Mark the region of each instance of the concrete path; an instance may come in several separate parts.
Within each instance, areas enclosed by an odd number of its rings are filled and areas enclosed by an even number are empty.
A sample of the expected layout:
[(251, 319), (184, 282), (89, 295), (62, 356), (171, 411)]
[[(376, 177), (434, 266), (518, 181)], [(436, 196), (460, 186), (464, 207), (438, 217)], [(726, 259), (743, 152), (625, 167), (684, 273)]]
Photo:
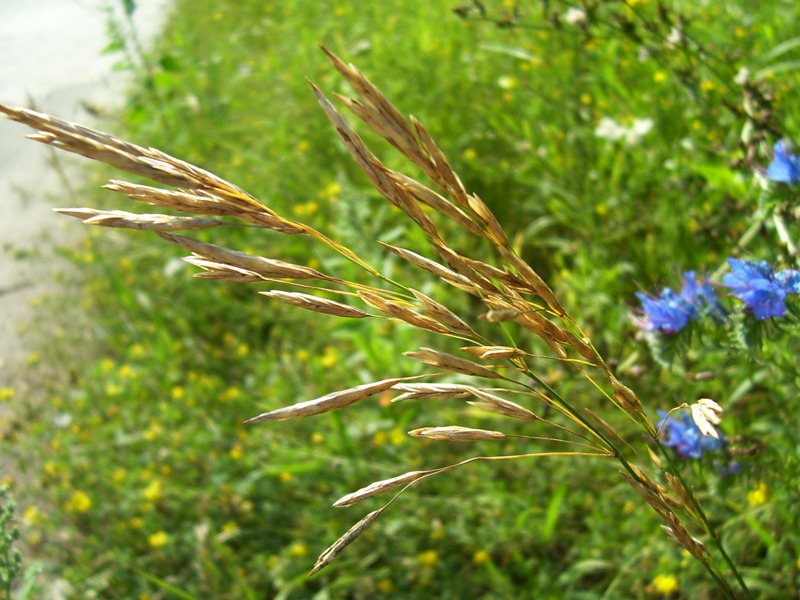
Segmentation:
[[(92, 119), (83, 106), (113, 107), (124, 100), (125, 73), (111, 71), (119, 56), (102, 56), (101, 52), (108, 43), (107, 32), (108, 15), (101, 7), (123, 4), (116, 0), (0, 0), (0, 103), (31, 107), (65, 119), (92, 125)], [(51, 213), (52, 206), (74, 205), (76, 201), (67, 195), (56, 171), (47, 162), (53, 151), (41, 144), (21, 138), (31, 130), (0, 118), (0, 388), (9, 385), (28, 352), (20, 334), (21, 329), (34, 315), (30, 305), (31, 300), (45, 293), (54, 293), (50, 269), (53, 245), (78, 238), (84, 227), (78, 221)], [(152, 39), (162, 25), (171, 0), (137, 0), (134, 16), (138, 33), (144, 42)], [(59, 153), (68, 165), (80, 164), (79, 160), (67, 159), (66, 153)], [(70, 166), (70, 176), (80, 179), (80, 171)]]

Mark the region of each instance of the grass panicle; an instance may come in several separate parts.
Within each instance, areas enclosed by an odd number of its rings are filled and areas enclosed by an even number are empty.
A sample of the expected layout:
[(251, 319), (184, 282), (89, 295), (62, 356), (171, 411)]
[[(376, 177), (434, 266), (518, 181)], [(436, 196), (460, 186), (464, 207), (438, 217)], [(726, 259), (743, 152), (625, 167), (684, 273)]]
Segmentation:
[[(113, 180), (105, 188), (162, 210), (201, 216), (145, 215), (79, 208), (58, 209), (89, 224), (151, 231), (192, 254), (185, 260), (201, 269), (201, 278), (300, 287), (303, 291), (259, 290), (264, 296), (311, 311), (347, 319), (379, 316), (457, 342), (471, 360), (429, 346), (406, 352), (405, 356), (436, 370), (408, 378), (387, 372), (385, 378), (266, 412), (244, 421), (249, 424), (306, 417), (344, 408), (388, 391), (400, 392), (393, 400), (469, 398), (468, 403), (518, 428), (526, 420), (551, 433), (538, 437), (458, 425), (416, 428), (409, 435), (428, 440), (479, 442), (521, 437), (543, 444), (536, 452), (472, 458), (431, 471), (414, 471), (373, 483), (340, 499), (335, 506), (346, 506), (405, 485), (391, 500), (359, 521), (319, 557), (310, 574), (328, 565), (409, 487), (425, 479), (474, 462), (549, 457), (591, 457), (618, 461), (625, 479), (662, 518), (672, 537), (707, 568), (727, 598), (735, 593), (708, 550), (689, 534), (685, 519), (719, 545), (710, 524), (677, 472), (669, 481), (677, 499), (634, 464), (635, 457), (623, 435), (579, 401), (564, 397), (536, 369), (539, 357), (558, 361), (588, 380), (606, 408), (619, 408), (659, 445), (656, 432), (635, 392), (620, 382), (542, 276), (518, 254), (490, 209), (477, 195), (469, 192), (430, 133), (413, 117), (406, 119), (358, 69), (325, 50), (332, 63), (354, 90), (358, 98), (336, 97), (372, 130), (392, 145), (430, 180), (429, 185), (385, 166), (316, 84), (311, 89), (352, 157), (381, 195), (420, 229), (429, 246), (418, 252), (382, 243), (385, 249), (445, 285), (472, 295), (469, 313), (455, 309), (375, 269), (353, 251), (309, 225), (281, 215), (240, 188), (204, 170), (152, 148), (144, 148), (91, 129), (22, 108), (0, 106), (0, 114), (36, 129), (30, 139), (97, 160), (174, 190)], [(249, 254), (169, 232), (176, 230), (218, 228), (242, 224), (288, 235), (304, 235), (361, 267), (366, 280), (352, 281), (305, 265)], [(454, 225), (474, 239), (475, 256), (468, 256), (448, 244), (445, 232)], [(526, 345), (532, 333), (551, 354), (538, 355), (516, 346), (514, 324), (523, 330)], [(698, 409), (707, 423), (715, 423), (714, 407), (706, 404)], [(556, 413), (557, 419), (544, 419), (533, 412), (536, 406)], [(417, 381), (421, 377), (450, 377), (453, 381), (430, 383)], [(502, 382), (503, 388), (485, 388), (472, 380)], [(519, 403), (504, 398), (515, 393)], [(574, 449), (558, 450), (564, 443)]]

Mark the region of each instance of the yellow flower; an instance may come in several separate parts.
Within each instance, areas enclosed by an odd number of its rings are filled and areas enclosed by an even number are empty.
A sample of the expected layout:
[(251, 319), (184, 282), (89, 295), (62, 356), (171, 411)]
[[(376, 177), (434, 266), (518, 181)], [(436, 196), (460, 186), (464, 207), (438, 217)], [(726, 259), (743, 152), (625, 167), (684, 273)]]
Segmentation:
[(591, 95), (587, 93), (583, 93), (580, 97), (580, 102), (584, 105), (589, 105), (592, 103), (593, 99)]
[(677, 578), (672, 575), (668, 575), (658, 574), (653, 580), (649, 588), (656, 594), (666, 597), (670, 596), (678, 591), (679, 587)]
[(769, 494), (768, 486), (762, 482), (758, 484), (758, 486), (747, 493), (747, 500), (751, 507), (756, 507), (767, 503)]
[(292, 545), (289, 549), (289, 555), (291, 556), (300, 557), (308, 555), (308, 547), (299, 542)]
[(666, 72), (659, 70), (654, 74), (653, 79), (654, 82), (659, 83), (666, 81), (667, 77), (667, 76)]
[(156, 548), (160, 548), (166, 545), (169, 541), (169, 535), (163, 531), (159, 531), (149, 536), (148, 543), (151, 547)]
[(377, 587), (380, 592), (384, 594), (388, 594), (394, 590), (391, 580), (386, 579), (382, 579), (377, 583)]
[(15, 394), (14, 389), (10, 387), (0, 387), (0, 401), (4, 401), (9, 400), (13, 398)]
[(162, 483), (160, 479), (155, 479), (150, 482), (143, 492), (145, 498), (150, 501), (156, 501), (161, 498), (162, 494)]
[(478, 565), (487, 563), (491, 561), (491, 556), (489, 552), (485, 550), (480, 550), (475, 552), (473, 556), (473, 562)]
[(34, 506), (29, 506), (31, 507), (26, 508), (22, 515), (23, 521), (29, 525), (35, 526), (39, 526), (43, 524), (46, 520), (46, 516), (39, 511), (38, 507)]
[(171, 395), (172, 399), (178, 401), (182, 399), (185, 395), (185, 387), (178, 385), (173, 387), (171, 391)]
[(237, 443), (233, 445), (229, 451), (229, 456), (234, 460), (240, 460), (244, 453), (242, 445)]
[(321, 361), (322, 366), (326, 368), (331, 368), (337, 364), (339, 359), (336, 351), (333, 347), (329, 346), (325, 348)]
[(438, 561), (438, 553), (434, 550), (429, 550), (418, 554), (416, 558), (418, 564), (422, 567), (432, 567), (436, 565)]
[(117, 484), (122, 482), (126, 478), (127, 474), (126, 470), (122, 468), (117, 468), (112, 475), (112, 480)]
[(92, 502), (88, 495), (81, 491), (75, 491), (66, 504), (65, 508), (67, 512), (75, 512), (82, 513), (87, 511), (92, 507)]

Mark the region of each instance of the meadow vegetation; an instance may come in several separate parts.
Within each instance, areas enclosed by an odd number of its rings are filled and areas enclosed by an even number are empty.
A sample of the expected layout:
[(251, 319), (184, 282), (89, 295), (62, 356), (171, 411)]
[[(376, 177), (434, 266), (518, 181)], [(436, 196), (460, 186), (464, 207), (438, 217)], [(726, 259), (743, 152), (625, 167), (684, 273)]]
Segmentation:
[[(728, 589), (659, 527), (663, 519), (621, 475), (618, 461), (568, 456), (473, 464), (415, 485), (326, 569), (308, 578), (314, 559), (364, 514), (330, 504), (373, 481), (483, 455), (535, 452), (537, 443), (514, 438), (461, 444), (415, 439), (405, 432), (429, 425), (450, 424), (493, 430), (507, 425), (472, 406), (438, 399), (392, 403), (389, 391), (349, 409), (294, 421), (243, 425), (245, 418), (381, 378), (415, 376), (424, 370), (402, 354), (428, 345), (456, 355), (459, 346), (390, 319), (336, 319), (255, 294), (272, 286), (197, 280), (183, 249), (150, 234), (89, 227), (81, 244), (64, 250), (82, 274), (74, 297), (83, 314), (77, 327), (45, 332), (30, 370), (48, 375), (31, 401), (11, 388), (0, 388), (1, 399), (24, 407), (2, 430), (4, 443), (28, 470), (14, 483), (27, 563), (42, 563), (41, 587), (63, 579), (75, 598), (641, 598), (792, 597), (800, 586), (799, 461), (796, 345), (799, 312), (791, 282), (766, 317), (737, 291), (728, 257), (770, 263), (758, 272), (772, 283), (797, 267), (797, 197), (789, 149), (787, 182), (770, 181), (775, 141), (800, 136), (800, 108), (793, 100), (800, 68), (799, 7), (793, 3), (609, 1), (581, 2), (398, 2), (342, 3), (179, 0), (154, 51), (142, 57), (118, 28), (111, 47), (138, 81), (121, 116), (103, 128), (144, 147), (155, 147), (234, 182), (277, 213), (319, 229), (377, 268), (477, 320), (487, 307), (407, 264), (379, 244), (423, 248), (427, 237), (372, 188), (327, 120), (306, 78), (327, 94), (353, 95), (353, 88), (319, 49), (320, 44), (358, 66), (404, 114), (421, 120), (467, 188), (484, 200), (508, 235), (508, 244), (544, 279), (605, 361), (607, 372), (635, 390), (654, 429), (672, 408), (710, 397), (723, 407), (720, 443), (701, 448), (684, 438), (694, 425), (672, 412), (663, 460), (689, 484), (721, 546), (705, 530), (691, 530), (714, 556)], [(359, 280), (359, 266), (303, 237), (251, 227), (230, 227), (191, 235), (205, 241)], [(628, 444), (639, 465), (653, 468), (647, 449), (654, 441), (629, 410), (619, 411), (566, 361), (535, 359), (532, 372), (571, 403), (601, 416)], [(348, 114), (344, 115), (386, 166), (423, 180), (422, 169)], [(485, 247), (452, 221), (436, 222), (452, 245), (473, 259), (490, 260)], [(673, 305), (665, 286), (677, 290), (686, 271), (712, 279), (721, 313), (705, 291), (685, 292)], [(639, 294), (691, 317), (660, 326)], [(516, 346), (538, 356), (552, 349), (530, 331), (514, 330)], [(93, 191), (87, 205), (146, 211)], [(101, 183), (120, 175), (105, 168), (90, 175)], [(563, 414), (535, 405), (557, 421)], [(512, 431), (531, 433), (526, 422)]]

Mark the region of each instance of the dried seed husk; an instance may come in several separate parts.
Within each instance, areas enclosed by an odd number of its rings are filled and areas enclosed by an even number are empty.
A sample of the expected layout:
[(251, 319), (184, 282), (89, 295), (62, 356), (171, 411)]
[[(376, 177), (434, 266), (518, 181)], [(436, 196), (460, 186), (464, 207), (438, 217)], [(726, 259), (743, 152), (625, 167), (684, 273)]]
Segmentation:
[(229, 265), (195, 257), (185, 257), (181, 260), (205, 270), (203, 272), (195, 273), (194, 277), (201, 279), (242, 283), (248, 283), (264, 281), (264, 277), (250, 271)]
[(384, 313), (399, 319), (414, 326), (439, 333), (449, 333), (449, 329), (440, 323), (426, 316), (421, 315), (406, 307), (396, 302), (384, 298), (374, 293), (362, 290), (358, 292), (359, 297), (369, 305), (379, 310)]
[(200, 257), (239, 268), (259, 274), (266, 278), (283, 279), (319, 279), (331, 282), (333, 279), (309, 267), (294, 264), (235, 251), (174, 234), (161, 233), (161, 237), (172, 243), (183, 247)]
[(392, 387), (392, 391), (399, 391), (404, 393), (392, 399), (392, 402), (397, 402), (408, 399), (444, 399), (461, 398), (473, 395), (474, 387), (462, 384), (440, 383), (401, 383)]
[(393, 378), (365, 384), (334, 392), (318, 398), (306, 401), (264, 413), (245, 421), (246, 425), (266, 421), (279, 421), (319, 414), (348, 406), (388, 389), (404, 380), (404, 378)]
[(132, 213), (118, 210), (106, 211), (87, 208), (55, 208), (54, 212), (71, 216), (81, 219), (85, 224), (108, 227), (155, 231), (170, 231), (207, 229), (219, 226), (224, 223), (216, 219), (185, 217), (157, 214), (148, 214)]
[(332, 315), (345, 318), (366, 318), (374, 316), (362, 310), (339, 302), (309, 294), (276, 290), (258, 292), (262, 295), (279, 300), (288, 304), (316, 312)]
[(309, 574), (311, 576), (318, 572), (330, 563), (371, 524), (372, 524), (388, 505), (371, 512), (363, 518), (321, 554)]
[(374, 482), (356, 491), (342, 497), (333, 504), (334, 507), (346, 507), (357, 503), (365, 499), (378, 495), (402, 485), (410, 483), (418, 480), (422, 477), (431, 473), (431, 471), (412, 471), (390, 478)]
[(514, 402), (510, 401), (480, 388), (473, 388), (471, 392), (483, 402), (468, 401), (468, 403), (474, 406), (513, 418), (525, 420), (539, 420), (539, 418), (531, 411)]
[(503, 433), (498, 431), (470, 428), (458, 426), (444, 426), (440, 427), (426, 427), (413, 430), (407, 433), (413, 437), (436, 440), (451, 441), (474, 441), (493, 440), (508, 437)]
[(479, 358), (486, 360), (493, 360), (515, 358), (531, 356), (529, 353), (517, 348), (505, 346), (464, 346), (461, 350)]
[(412, 289), (410, 290), (421, 303), (423, 312), (446, 326), (455, 333), (468, 336), (478, 336), (470, 326), (447, 307), (435, 301), (428, 296), (416, 290)]
[(418, 350), (404, 353), (405, 356), (433, 366), (445, 369), (450, 371), (478, 377), (493, 378), (503, 378), (500, 374), (490, 369), (473, 362), (445, 353), (428, 348), (423, 347)]
[(479, 295), (477, 288), (468, 278), (434, 261), (409, 250), (381, 243), (387, 249), (412, 264), (435, 275), (444, 281), (462, 290), (475, 295)]

